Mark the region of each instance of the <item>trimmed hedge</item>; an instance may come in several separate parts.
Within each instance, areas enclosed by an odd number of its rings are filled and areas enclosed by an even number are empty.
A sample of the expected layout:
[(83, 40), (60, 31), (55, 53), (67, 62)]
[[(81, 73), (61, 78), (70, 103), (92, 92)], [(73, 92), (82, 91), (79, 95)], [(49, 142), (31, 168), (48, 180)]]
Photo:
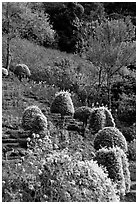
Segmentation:
[(50, 109), (51, 113), (57, 113), (62, 115), (60, 116), (73, 115), (74, 113), (74, 106), (69, 92), (61, 91), (62, 92), (58, 92), (55, 96), (55, 98), (52, 103)]
[(97, 150), (101, 149), (103, 147), (112, 147), (117, 146), (121, 148), (124, 152), (127, 152), (127, 143), (125, 137), (123, 135), (117, 128), (113, 127), (106, 127), (104, 128), (97, 133), (95, 138), (94, 141), (94, 148)]
[(128, 161), (126, 155), (123, 150), (118, 147), (110, 148), (109, 149), (103, 148), (97, 151), (96, 153), (95, 160), (97, 160), (98, 164), (101, 165), (106, 168), (107, 172), (108, 170), (109, 178), (112, 179), (117, 185), (117, 187), (119, 191), (119, 195), (122, 196), (123, 196), (128, 192), (130, 191), (130, 181), (131, 183), (130, 177), (129, 166)]
[(114, 120), (110, 111), (105, 107), (100, 107), (98, 108), (93, 108), (91, 114), (90, 113), (89, 125), (89, 129), (90, 129), (94, 132), (92, 133), (97, 133), (97, 132), (105, 127), (115, 127), (115, 125)]
[(77, 120), (82, 121), (85, 126), (87, 126), (87, 122), (92, 111), (92, 108), (86, 106), (82, 106), (78, 108), (75, 110), (74, 117), (74, 119), (79, 119)]
[(22, 125), (23, 129), (27, 131), (28, 130), (29, 130), (35, 133), (36, 132), (42, 131), (47, 129), (47, 118), (45, 116), (37, 106), (31, 106), (27, 107), (24, 111), (22, 119)]

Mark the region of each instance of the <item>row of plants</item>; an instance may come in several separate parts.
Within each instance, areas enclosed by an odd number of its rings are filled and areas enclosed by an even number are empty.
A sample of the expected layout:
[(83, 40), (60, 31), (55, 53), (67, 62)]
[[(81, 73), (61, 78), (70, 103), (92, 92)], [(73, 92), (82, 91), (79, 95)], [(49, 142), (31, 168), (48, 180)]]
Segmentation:
[[(90, 150), (93, 151), (93, 158), (90, 154), (84, 157), (82, 155), (82, 146), (78, 146), (78, 148), (73, 151), (74, 145), (71, 150), (71, 144), (76, 140), (74, 133), (72, 133), (72, 139), (70, 136), (64, 137), (66, 132), (64, 128), (64, 123), (63, 116), (74, 113), (73, 105), (70, 96), (67, 92), (59, 92), (55, 98), (51, 105), (51, 111), (58, 110), (53, 108), (59, 106), (59, 110), (61, 113), (61, 120), (63, 120), (63, 126), (59, 128), (59, 126), (49, 128), (47, 118), (37, 106), (31, 106), (26, 108), (23, 114), (21, 124), (24, 130), (30, 130), (32, 136), (27, 139), (28, 143), (28, 154), (20, 161), (3, 161), (3, 201), (27, 201), (25, 202), (32, 201), (36, 202), (39, 201), (76, 202), (74, 201), (83, 202), (90, 201), (92, 202), (117, 201), (129, 191), (130, 187), (130, 174), (128, 168), (128, 161), (126, 157), (127, 144), (122, 134), (114, 127), (104, 127), (94, 136), (90, 131), (89, 133), (91, 142), (93, 140), (94, 148)], [(54, 144), (55, 135), (52, 131), (55, 127), (57, 139), (61, 138), (60, 142), (64, 144), (67, 139), (69, 140), (64, 147), (60, 143)], [(98, 139), (102, 133), (106, 133), (105, 144)], [(81, 144), (85, 145), (85, 151), (87, 147), (87, 144), (83, 137), (82, 138)], [(78, 133), (77, 138), (81, 137)]]

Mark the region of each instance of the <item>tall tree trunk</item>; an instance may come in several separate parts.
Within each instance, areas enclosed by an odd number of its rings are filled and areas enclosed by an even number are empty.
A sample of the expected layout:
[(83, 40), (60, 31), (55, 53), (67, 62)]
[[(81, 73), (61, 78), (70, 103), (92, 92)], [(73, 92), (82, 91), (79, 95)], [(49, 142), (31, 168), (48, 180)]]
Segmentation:
[(6, 67), (9, 72), (10, 61), (11, 61), (10, 46), (10, 25), (9, 10), (9, 3), (7, 2), (6, 19), (7, 17), (7, 28), (8, 32), (7, 37), (7, 52), (6, 63)]
[(9, 70), (11, 59), (10, 46), (10, 39), (8, 35), (7, 40), (7, 55), (6, 59), (7, 57), (6, 63), (6, 67), (9, 72)]
[(101, 82), (102, 72), (102, 68), (100, 68), (99, 72), (98, 85), (98, 93), (97, 95), (98, 101), (96, 102), (100, 103), (100, 99), (101, 89)]
[(107, 73), (107, 83), (108, 97), (108, 107), (110, 110), (112, 105), (111, 98), (111, 79), (109, 75)]

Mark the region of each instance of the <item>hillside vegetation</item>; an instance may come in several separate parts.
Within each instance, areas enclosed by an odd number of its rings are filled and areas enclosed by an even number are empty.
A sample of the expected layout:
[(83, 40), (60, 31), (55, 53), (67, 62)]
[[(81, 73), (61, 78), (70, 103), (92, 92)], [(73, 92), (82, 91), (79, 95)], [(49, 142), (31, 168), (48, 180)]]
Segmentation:
[[(135, 9), (135, 3), (120, 4), (120, 9), (114, 14), (112, 9), (117, 3), (102, 3), (84, 2), (80, 3), (66, 2), (4, 2), (2, 6), (2, 66), (6, 68), (8, 75), (2, 75), (2, 202), (115, 202), (119, 201), (128, 202), (136, 201), (136, 42)], [(32, 74), (27, 79), (25, 75), (20, 79), (15, 73), (16, 64), (26, 64)], [(102, 146), (100, 138), (104, 136)]]

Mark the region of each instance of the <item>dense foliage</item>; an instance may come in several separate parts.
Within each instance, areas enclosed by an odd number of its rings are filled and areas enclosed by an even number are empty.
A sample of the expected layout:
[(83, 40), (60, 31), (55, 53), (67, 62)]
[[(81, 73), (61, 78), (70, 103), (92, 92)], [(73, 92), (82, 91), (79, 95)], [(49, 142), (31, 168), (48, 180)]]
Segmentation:
[(97, 133), (95, 138), (94, 141), (94, 147), (97, 151), (98, 150), (103, 147), (113, 147), (117, 146), (121, 148), (124, 152), (127, 152), (127, 143), (125, 137), (123, 135), (117, 128), (113, 127), (106, 127), (104, 128)]
[[(114, 17), (107, 18), (110, 11), (110, 4), (111, 6), (111, 11), (114, 3), (107, 3), (84, 2), (80, 3), (66, 2), (33, 2), (27, 3), (18, 2), (3, 3), (3, 27), (3, 37), (6, 33), (7, 43), (4, 50), (8, 49), (8, 42), (9, 44), (13, 55), (12, 66), (14, 66), (18, 63), (23, 63), (27, 64), (32, 72), (31, 79), (39, 81), (46, 81), (57, 86), (62, 90), (70, 90), (74, 92), (78, 101), (83, 105), (91, 106), (92, 103), (97, 101), (101, 104), (108, 104), (109, 108), (117, 107), (119, 119), (128, 123), (133, 116), (133, 124), (135, 121), (135, 93), (128, 94), (126, 84), (130, 84), (130, 87), (135, 84), (135, 70), (133, 70), (131, 75), (128, 67), (135, 67), (135, 27), (131, 20), (131, 16), (135, 15), (134, 3), (119, 4), (124, 12), (127, 7), (127, 13), (123, 14), (126, 17), (112, 18)], [(24, 38), (46, 47), (49, 46), (57, 48), (62, 48), (68, 52), (79, 52), (81, 56), (89, 60), (87, 66), (85, 61), (77, 65), (68, 59), (59, 60), (55, 57), (52, 65), (45, 62), (43, 55), (41, 57), (41, 52), (36, 53), (36, 51), (27, 48), (26, 53), (30, 52), (33, 56), (29, 56), (29, 60), (23, 53), (23, 59), (20, 53), (14, 53), (12, 43), (14, 37)], [(118, 93), (114, 93), (112, 87), (119, 80), (123, 85), (123, 91), (118, 97)], [(3, 63), (7, 65), (8, 53), (9, 51), (3, 51)], [(22, 45), (18, 45), (21, 51)], [(117, 6), (118, 2), (114, 4)], [(133, 12), (131, 14), (131, 8)], [(130, 77), (126, 80), (129, 75)]]
[[(3, 154), (2, 191), (3, 201), (11, 202), (44, 202), (48, 201), (67, 202), (87, 202), (119, 201), (119, 195), (123, 195), (130, 190), (130, 177), (126, 155), (128, 145), (127, 156), (129, 160), (131, 173), (131, 180), (135, 182), (136, 144), (136, 50), (136, 2), (128, 2), (124, 3), (118, 2), (29, 2), (2, 2), (2, 67), (7, 68), (8, 76), (2, 78), (2, 126)], [(31, 74), (30, 80), (19, 81), (14, 74), (16, 64), (25, 64), (29, 67)], [(27, 149), (16, 151), (11, 143), (5, 143), (11, 141), (17, 141), (18, 146), (23, 139)], [(107, 170), (93, 161), (96, 151), (100, 162), (106, 165)], [(88, 120), (91, 108), (101, 110)], [(35, 113), (31, 110), (25, 114), (24, 110), (34, 104)], [(79, 110), (78, 121), (73, 118), (74, 110)], [(11, 155), (20, 155), (18, 160), (10, 160)], [(116, 168), (109, 168), (109, 163)], [(86, 125), (90, 123), (85, 129), (82, 122)], [(108, 105), (108, 109), (102, 108)], [(104, 147), (110, 149), (100, 149)], [(127, 196), (131, 196), (131, 191)]]
[(3, 6), (3, 13), (2, 18), (3, 16), (2, 23), (2, 28), (3, 34), (8, 34), (10, 39), (14, 38), (16, 36), (20, 36), (21, 38), (25, 38), (29, 40), (34, 41), (38, 44), (46, 46), (52, 45), (54, 41), (55, 36), (55, 32), (49, 22), (49, 18), (48, 15), (43, 13), (43, 11), (38, 11), (33, 10), (32, 6), (30, 3), (20, 2), (10, 2), (6, 3), (6, 2), (2, 4)]

